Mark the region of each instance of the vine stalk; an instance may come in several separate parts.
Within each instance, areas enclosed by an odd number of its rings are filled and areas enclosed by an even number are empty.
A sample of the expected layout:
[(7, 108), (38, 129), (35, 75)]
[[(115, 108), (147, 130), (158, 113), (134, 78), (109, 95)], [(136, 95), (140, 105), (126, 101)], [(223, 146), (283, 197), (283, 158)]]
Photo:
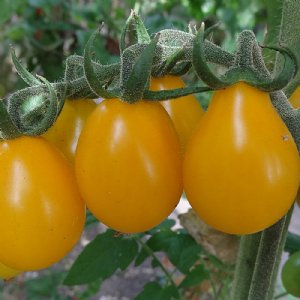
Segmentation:
[(186, 300), (181, 293), (181, 292), (174, 281), (171, 274), (170, 273), (164, 266), (161, 262), (156, 256), (150, 247), (146, 244), (144, 242), (141, 238), (137, 237), (134, 237), (134, 238), (137, 242), (152, 258), (157, 264), (166, 276), (166, 277), (171, 285), (178, 291), (179, 297), (178, 299), (181, 300)]
[[(253, 235), (243, 236), (241, 240), (232, 293), (231, 294), (231, 300), (269, 300), (273, 299), (279, 266), (284, 246), (293, 209), (293, 206), (286, 216), (279, 221), (274, 225), (260, 233)], [(282, 18), (277, 18), (278, 24), (274, 25), (274, 17), (271, 21), (272, 25), (268, 27), (269, 31), (266, 40), (267, 44), (280, 44), (292, 50), (296, 57), (298, 62), (300, 61), (300, 37), (297, 35), (300, 28), (300, 21), (296, 14), (300, 7), (300, 1), (288, 0), (276, 1), (276, 5), (268, 5), (276, 9), (279, 4), (282, 8)], [(292, 108), (288, 103), (286, 95), (283, 92), (279, 91), (270, 94), (273, 104), (289, 129), (295, 140), (299, 151), (300, 147), (299, 134), (295, 125), (295, 113), (291, 112)], [(295, 77), (285, 89), (287, 95), (291, 94), (295, 87), (299, 82), (300, 74), (298, 70)], [(283, 60), (277, 59), (275, 63), (275, 70), (280, 68)], [(272, 15), (272, 11), (269, 9), (268, 14)]]

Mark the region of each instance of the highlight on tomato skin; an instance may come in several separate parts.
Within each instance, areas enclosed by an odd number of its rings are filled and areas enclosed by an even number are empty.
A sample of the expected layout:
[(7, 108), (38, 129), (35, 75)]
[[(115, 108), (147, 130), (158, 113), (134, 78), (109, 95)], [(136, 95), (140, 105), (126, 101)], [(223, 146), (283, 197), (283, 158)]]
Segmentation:
[(17, 270), (7, 266), (0, 262), (0, 279), (4, 280), (8, 280), (13, 278), (22, 273), (22, 271)]
[(183, 167), (184, 188), (187, 198), (194, 209), (205, 222), (218, 230), (232, 234), (251, 234), (262, 230), (272, 225), (287, 213), (288, 209), (292, 206), (299, 186), (300, 172), (300, 164), (298, 151), (292, 136), (272, 105), (268, 94), (240, 82), (220, 91), (216, 91), (208, 109), (200, 121), (193, 136), (187, 146)]
[(85, 204), (80, 196), (74, 172), (69, 163), (62, 153), (42, 137), (34, 137), (24, 136), (15, 139), (0, 142), (0, 163), (1, 167), (0, 178), (1, 183), (0, 188), (0, 211), (4, 212), (0, 219), (0, 261), (11, 268), (24, 271), (37, 270), (45, 268), (59, 261), (70, 251), (80, 238), (84, 226), (85, 216)]
[(64, 104), (64, 106), (60, 114), (55, 122), (52, 127), (49, 128), (47, 132), (43, 134), (43, 137), (47, 139), (59, 149), (63, 152), (64, 155), (68, 158), (71, 163), (74, 163), (76, 149), (79, 137), (81, 132), (88, 117), (96, 107), (97, 105), (93, 100), (89, 99), (81, 99), (69, 100), (67, 99)]
[(159, 224), (174, 210), (180, 199), (182, 192), (182, 160), (178, 138), (171, 120), (162, 106), (158, 102), (140, 101), (131, 105), (115, 98), (103, 101), (89, 117), (80, 137), (75, 158), (75, 169), (78, 182), (81, 192), (89, 210), (102, 222), (109, 227), (124, 233), (134, 233), (146, 231)]
[[(201, 106), (197, 100), (194, 95), (188, 95), (175, 99), (162, 101), (158, 102), (165, 108), (172, 120), (179, 138), (181, 146), (182, 151), (184, 154), (184, 150), (188, 141), (195, 129), (200, 119), (204, 113)], [(156, 91), (173, 89), (186, 87), (183, 81), (179, 76), (166, 75), (162, 77), (151, 77), (150, 90)]]

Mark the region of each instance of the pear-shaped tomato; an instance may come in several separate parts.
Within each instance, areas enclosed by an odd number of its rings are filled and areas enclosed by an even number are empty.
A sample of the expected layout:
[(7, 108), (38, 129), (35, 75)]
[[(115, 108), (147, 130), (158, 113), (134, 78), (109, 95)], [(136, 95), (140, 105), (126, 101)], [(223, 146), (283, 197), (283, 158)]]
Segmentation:
[[(295, 108), (299, 108), (300, 106), (300, 87), (297, 87), (296, 89), (291, 96), (289, 100), (293, 107)], [(300, 191), (298, 191), (296, 199), (297, 204), (300, 206)]]
[[(182, 152), (184, 152), (185, 147), (203, 113), (204, 113), (199, 103), (196, 98), (192, 95), (186, 96), (171, 100), (161, 101), (160, 102), (166, 110), (171, 118), (175, 127), (176, 131), (178, 135), (181, 146)], [(181, 78), (177, 76), (166, 75), (166, 76), (158, 78), (152, 78), (151, 81), (150, 89), (154, 91), (161, 90), (166, 90), (186, 87)]]
[(75, 158), (75, 169), (80, 189), (90, 211), (106, 225), (118, 231), (126, 233), (142, 232), (159, 224), (174, 210), (182, 193), (182, 166), (179, 142), (172, 122), (167, 113), (159, 103), (140, 101), (131, 105), (116, 99), (110, 99), (102, 102), (90, 116), (80, 136)]
[(22, 271), (16, 270), (7, 266), (0, 262), (0, 279), (7, 280), (15, 277), (21, 273), (22, 273)]
[(43, 136), (63, 152), (64, 155), (68, 158), (70, 162), (74, 163), (75, 153), (79, 136), (87, 118), (96, 107), (97, 104), (91, 99), (77, 99), (75, 100), (66, 100), (63, 108), (59, 116), (56, 121), (53, 125)]
[(0, 178), (0, 210), (1, 214), (0, 223), (0, 261), (9, 267), (19, 270), (36, 270), (48, 267), (63, 258), (70, 251), (80, 238), (83, 229), (85, 218), (85, 204), (81, 198), (74, 173), (67, 160), (56, 148), (43, 138), (23, 136), (15, 139), (0, 142), (0, 163), (1, 167)]
[(268, 94), (241, 82), (216, 92), (207, 111), (201, 119), (193, 136), (187, 146), (184, 163), (184, 188), (189, 202), (202, 219), (210, 225), (221, 231), (234, 234), (248, 234), (260, 231), (270, 226), (283, 217), (291, 206), (295, 198), (299, 184), (300, 166), (297, 148), (289, 131), (273, 107)]

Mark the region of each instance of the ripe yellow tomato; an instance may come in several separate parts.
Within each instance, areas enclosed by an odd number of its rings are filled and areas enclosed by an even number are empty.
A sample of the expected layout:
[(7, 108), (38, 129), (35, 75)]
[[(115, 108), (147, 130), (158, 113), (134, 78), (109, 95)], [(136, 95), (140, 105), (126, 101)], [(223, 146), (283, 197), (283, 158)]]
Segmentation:
[(74, 173), (65, 157), (45, 139), (38, 137), (22, 137), (11, 140), (0, 142), (0, 163), (1, 167), (0, 178), (0, 209), (1, 213), (0, 224), (0, 261), (6, 265), (18, 270), (35, 270), (45, 268), (53, 264), (65, 256), (79, 239), (84, 226), (85, 214), (85, 205), (80, 196)]
[[(298, 87), (291, 96), (289, 100), (294, 108), (299, 108), (300, 106), (300, 87)], [(300, 207), (300, 192), (299, 190), (296, 198), (297, 205), (298, 204)]]
[[(189, 139), (191, 136), (197, 124), (204, 113), (199, 103), (196, 98), (192, 95), (186, 96), (171, 100), (161, 101), (160, 102), (166, 110), (171, 118), (178, 134), (181, 146), (182, 152), (183, 152)], [(181, 88), (185, 87), (184, 83), (180, 77), (168, 75), (160, 78), (152, 78), (151, 81), (150, 89), (154, 91)]]
[(46, 132), (43, 136), (62, 151), (67, 158), (73, 163), (75, 157), (75, 153), (79, 136), (85, 123), (87, 118), (96, 107), (97, 105), (93, 100), (87, 99), (77, 99), (75, 100), (66, 100), (63, 108), (58, 118), (51, 128)]
[(141, 232), (150, 229), (164, 220), (173, 210), (176, 206), (182, 193), (182, 165), (179, 142), (173, 124), (167, 113), (159, 103), (140, 101), (131, 105), (117, 99), (103, 100), (89, 117), (80, 137), (75, 158), (75, 169), (80, 189), (90, 211), (106, 225), (120, 232), (129, 233)]
[(0, 279), (7, 280), (15, 277), (21, 273), (22, 273), (22, 271), (16, 270), (9, 267), (0, 262)]
[(299, 184), (300, 166), (298, 152), (292, 136), (272, 105), (268, 94), (240, 82), (233, 85), (223, 90), (216, 91), (208, 110), (200, 121), (194, 134), (187, 146), (183, 169), (184, 177), (184, 188), (190, 204), (205, 222), (221, 231), (233, 234), (248, 234), (260, 231), (270, 226), (283, 217), (291, 206), (295, 198)]

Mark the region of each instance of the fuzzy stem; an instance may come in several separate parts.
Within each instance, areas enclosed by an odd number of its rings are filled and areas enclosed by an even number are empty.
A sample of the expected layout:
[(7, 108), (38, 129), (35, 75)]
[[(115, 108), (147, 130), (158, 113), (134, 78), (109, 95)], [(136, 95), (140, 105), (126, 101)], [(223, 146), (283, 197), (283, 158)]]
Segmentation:
[(239, 250), (236, 267), (235, 273), (239, 276), (235, 276), (231, 293), (231, 300), (238, 300), (247, 299), (253, 272), (259, 244), (261, 236), (261, 232), (255, 234), (247, 235), (241, 237)]
[(277, 277), (279, 269), (281, 257), (283, 252), (286, 240), (288, 233), (288, 229), (292, 214), (293, 210), (293, 206), (289, 212), (286, 216), (285, 219), (285, 223), (281, 233), (281, 235), (277, 249), (277, 258), (275, 261), (272, 277), (270, 279), (270, 286), (268, 296), (268, 300), (272, 300), (273, 298), (276, 286)]
[[(273, 226), (263, 231), (261, 237), (260, 242), (247, 250), (245, 245), (250, 244), (254, 236), (245, 236), (241, 244), (240, 251), (244, 251), (249, 251), (250, 257), (256, 257), (255, 262), (255, 266), (253, 269), (252, 279), (250, 285), (248, 282), (251, 275), (249, 269), (243, 269), (239, 260), (236, 269), (232, 300), (271, 300), (273, 297), (277, 276), (279, 265), (287, 234), (288, 227), (293, 208), (291, 208), (288, 214)], [(292, 134), (299, 149), (300, 144), (300, 140), (297, 123), (295, 120), (296, 117), (287, 101), (285, 94), (280, 91), (271, 93), (272, 102), (275, 107)], [(282, 21), (277, 15), (278, 25), (282, 22), (282, 26), (280, 30), (273, 28), (269, 28), (269, 38), (272, 34), (271, 40), (277, 40), (276, 35), (280, 36), (282, 41), (282, 32), (292, 20), (287, 18), (288, 15), (287, 10), (292, 10), (296, 13), (295, 5), (300, 5), (300, 1), (284, 0), (283, 15)], [(285, 31), (285, 37), (288, 38), (288, 35), (298, 32), (290, 28)], [(237, 287), (238, 283), (244, 287), (243, 294), (239, 294)], [(276, 70), (281, 62), (277, 59), (275, 68)], [(244, 255), (240, 252), (239, 257)], [(286, 45), (291, 43), (283, 43)], [(279, 5), (279, 0), (276, 4)]]
[(287, 232), (287, 229), (292, 211), (292, 208), (287, 215), (274, 225), (267, 229), (263, 231), (256, 259), (255, 266), (251, 283), (249, 291), (249, 295), (248, 300), (269, 300), (273, 299), (273, 295), (276, 281), (277, 277), (278, 267), (285, 241)]
[(236, 66), (247, 68), (251, 67), (253, 64), (253, 59), (252, 54), (253, 44), (257, 42), (256, 41), (255, 36), (253, 32), (248, 30), (244, 30), (239, 34), (237, 44), (237, 48), (236, 63), (235, 61)]

